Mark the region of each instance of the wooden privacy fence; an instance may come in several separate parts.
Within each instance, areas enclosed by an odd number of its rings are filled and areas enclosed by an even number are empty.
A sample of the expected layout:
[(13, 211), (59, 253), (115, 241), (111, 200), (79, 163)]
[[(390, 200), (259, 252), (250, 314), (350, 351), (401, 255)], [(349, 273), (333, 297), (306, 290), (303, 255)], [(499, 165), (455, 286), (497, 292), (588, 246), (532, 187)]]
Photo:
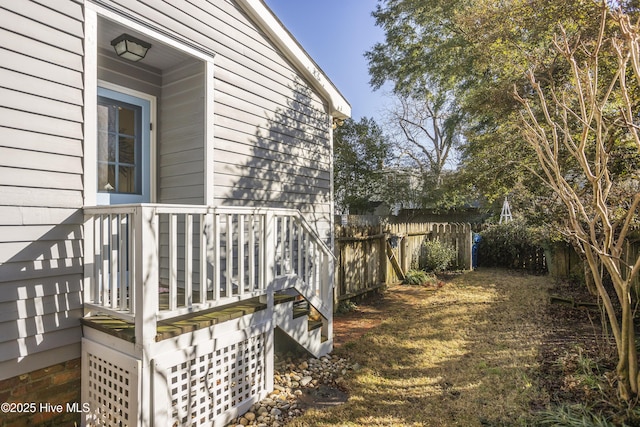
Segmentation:
[(399, 223), (389, 224), (346, 226), (337, 225), (335, 233), (336, 239), (335, 251), (336, 257), (335, 293), (337, 301), (347, 299), (376, 289), (382, 286), (402, 281), (406, 272), (413, 268), (422, 268), (420, 261), (425, 256), (423, 243), (428, 240), (439, 240), (455, 248), (457, 255), (453, 268), (468, 270), (472, 265), (472, 232), (470, 224), (444, 223)]
[[(585, 279), (585, 270), (588, 270), (588, 266), (582, 258), (571, 245), (563, 242), (558, 242), (545, 249), (545, 255), (547, 260), (548, 272), (552, 277), (563, 278), (567, 278), (571, 277), (576, 278)], [(624, 242), (622, 257), (622, 264), (628, 266), (632, 266), (640, 255), (640, 240), (637, 234)], [(635, 277), (631, 285), (640, 294), (640, 275)], [(622, 277), (626, 279), (628, 272), (628, 268), (622, 268)]]

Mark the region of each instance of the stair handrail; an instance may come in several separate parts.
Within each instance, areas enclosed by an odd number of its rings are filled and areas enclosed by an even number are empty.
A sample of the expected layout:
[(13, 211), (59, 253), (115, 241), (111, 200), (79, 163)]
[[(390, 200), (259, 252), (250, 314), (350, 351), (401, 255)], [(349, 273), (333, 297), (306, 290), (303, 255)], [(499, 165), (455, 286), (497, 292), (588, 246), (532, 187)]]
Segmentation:
[[(317, 286), (307, 283), (306, 279), (299, 268), (296, 272), (296, 279), (290, 282), (287, 286), (293, 287), (317, 310), (326, 318), (331, 316), (333, 309), (332, 305), (333, 299), (332, 292), (333, 288), (331, 280), (332, 267), (332, 263), (336, 258), (333, 252), (325, 242), (319, 236), (299, 210), (295, 209), (278, 209), (270, 211), (276, 216), (285, 217), (290, 217), (294, 222), (300, 226), (303, 233), (308, 236), (312, 245), (318, 252), (318, 256), (321, 262), (318, 266)], [(314, 293), (317, 289), (319, 292), (319, 296)], [(286, 279), (285, 276), (279, 276)]]

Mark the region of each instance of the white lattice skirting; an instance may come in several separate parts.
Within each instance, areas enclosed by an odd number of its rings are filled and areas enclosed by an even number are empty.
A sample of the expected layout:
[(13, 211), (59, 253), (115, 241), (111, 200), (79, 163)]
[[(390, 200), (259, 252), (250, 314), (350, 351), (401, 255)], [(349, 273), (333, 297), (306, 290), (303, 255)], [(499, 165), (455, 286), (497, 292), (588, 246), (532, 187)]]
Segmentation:
[(91, 412), (85, 415), (86, 426), (133, 426), (137, 424), (140, 398), (141, 361), (97, 343), (83, 339), (82, 375), (83, 387), (83, 402), (90, 403)]
[[(265, 396), (271, 386), (273, 329), (264, 327), (231, 332), (205, 340), (200, 340), (195, 344), (185, 348), (178, 348), (158, 354), (145, 369), (141, 360), (87, 339), (83, 339), (83, 399), (90, 404), (91, 412), (85, 419), (86, 425), (95, 426), (222, 426), (238, 414), (248, 410), (251, 405)], [(147, 372), (150, 379), (143, 378)]]
[(155, 360), (154, 391), (154, 402), (157, 406), (156, 415), (156, 425), (201, 426), (211, 426), (213, 421), (222, 417), (232, 409), (236, 409), (244, 403), (256, 401), (265, 389), (265, 332), (243, 339), (242, 333), (229, 342), (221, 344), (219, 338), (187, 350), (190, 356), (185, 359), (183, 349)]

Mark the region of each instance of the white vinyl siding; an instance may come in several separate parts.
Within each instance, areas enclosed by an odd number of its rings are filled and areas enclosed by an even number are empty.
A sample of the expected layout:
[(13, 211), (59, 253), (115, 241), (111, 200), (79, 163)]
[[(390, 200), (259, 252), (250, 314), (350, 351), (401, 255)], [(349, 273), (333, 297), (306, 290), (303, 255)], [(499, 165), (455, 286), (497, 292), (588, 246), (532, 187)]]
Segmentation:
[(82, 314), (82, 172), (83, 104), (82, 99), (83, 25), (80, 5), (70, 1), (53, 3), (25, 1), (7, 3), (0, 11), (0, 313), (0, 380), (79, 356), (81, 333), (79, 319)]

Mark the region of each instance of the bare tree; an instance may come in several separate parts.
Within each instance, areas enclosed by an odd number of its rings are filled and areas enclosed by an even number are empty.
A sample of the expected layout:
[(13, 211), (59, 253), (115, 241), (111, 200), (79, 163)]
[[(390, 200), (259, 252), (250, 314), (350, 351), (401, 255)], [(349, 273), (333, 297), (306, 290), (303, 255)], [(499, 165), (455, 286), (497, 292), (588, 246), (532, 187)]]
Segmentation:
[(390, 117), (392, 125), (401, 135), (397, 153), (399, 157), (411, 158), (412, 162), (420, 171), (422, 176), (437, 189), (442, 183), (443, 172), (448, 161), (450, 161), (452, 152), (459, 141), (459, 135), (462, 116), (452, 103), (446, 92), (440, 93), (424, 93), (409, 95), (398, 95), (398, 102), (390, 112)]
[[(554, 41), (555, 49), (568, 72), (566, 80), (554, 83), (536, 77), (533, 71), (529, 73), (530, 88), (527, 96), (515, 92), (515, 97), (522, 104), (521, 119), (525, 139), (535, 151), (541, 170), (538, 175), (555, 193), (565, 208), (563, 231), (582, 252), (591, 272), (617, 347), (618, 363), (616, 369), (620, 396), (627, 401), (638, 395), (639, 383), (634, 323), (635, 298), (631, 286), (640, 270), (640, 258), (629, 259), (626, 249), (629, 235), (638, 226), (638, 210), (640, 203), (640, 188), (637, 169), (640, 147), (637, 131), (638, 113), (634, 98), (640, 85), (638, 30), (623, 13), (613, 13), (603, 2), (600, 31), (595, 39), (580, 41), (561, 28)], [(603, 280), (603, 271), (610, 277), (613, 286), (608, 288)], [(621, 171), (619, 166), (625, 155), (632, 159)], [(635, 81), (627, 82), (628, 76), (634, 76)]]

